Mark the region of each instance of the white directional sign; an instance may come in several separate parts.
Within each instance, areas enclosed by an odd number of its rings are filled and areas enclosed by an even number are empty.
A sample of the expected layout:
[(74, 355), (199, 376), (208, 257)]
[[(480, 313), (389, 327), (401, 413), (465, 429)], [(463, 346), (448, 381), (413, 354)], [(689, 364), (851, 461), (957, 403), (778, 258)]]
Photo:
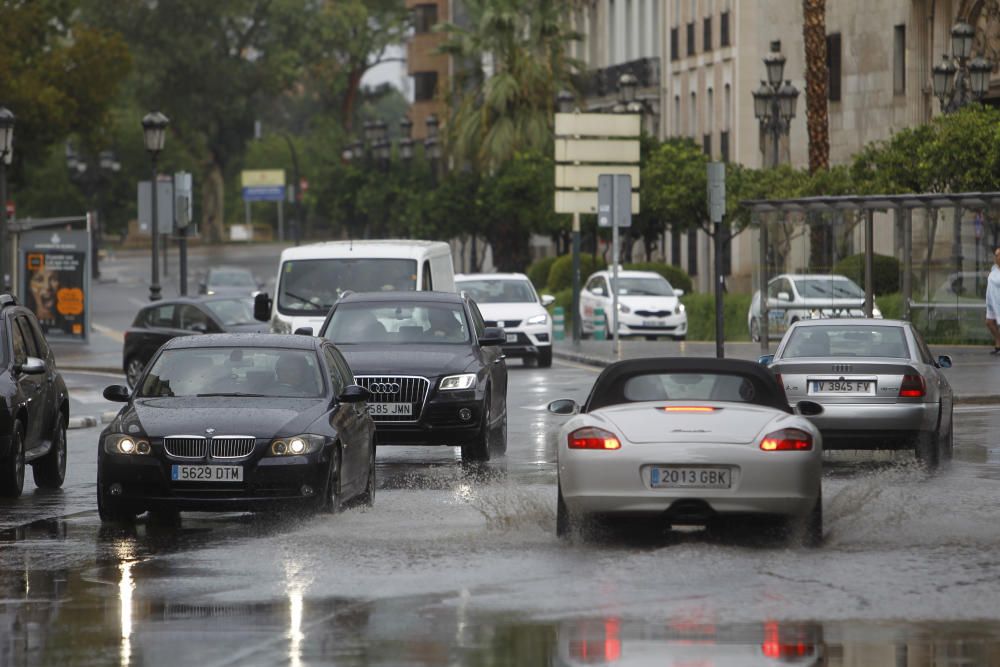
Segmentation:
[(565, 188), (594, 189), (600, 175), (610, 173), (628, 174), (631, 179), (632, 187), (637, 189), (640, 185), (640, 166), (624, 165), (556, 165), (556, 188)]
[(639, 114), (560, 113), (556, 113), (555, 118), (555, 136), (560, 137), (632, 137), (639, 136), (641, 129), (641, 120)]
[[(632, 188), (638, 189), (640, 182), (640, 148), (641, 116), (637, 114), (559, 113), (555, 115), (555, 144), (556, 178), (555, 209), (557, 213), (585, 214), (597, 212), (597, 196), (598, 178), (601, 174), (626, 174), (630, 179)], [(631, 195), (633, 213), (639, 211), (639, 194), (633, 191)], [(574, 218), (574, 225), (578, 225), (578, 218)]]
[(563, 138), (555, 140), (555, 156), (556, 162), (624, 163), (638, 163), (640, 159), (640, 144), (638, 140), (575, 139), (567, 139)]
[[(557, 213), (597, 213), (598, 207), (598, 194), (596, 190), (591, 191), (575, 190), (556, 190), (555, 195), (555, 209)], [(638, 192), (631, 192), (631, 212), (637, 215), (640, 211), (639, 204), (639, 196)]]

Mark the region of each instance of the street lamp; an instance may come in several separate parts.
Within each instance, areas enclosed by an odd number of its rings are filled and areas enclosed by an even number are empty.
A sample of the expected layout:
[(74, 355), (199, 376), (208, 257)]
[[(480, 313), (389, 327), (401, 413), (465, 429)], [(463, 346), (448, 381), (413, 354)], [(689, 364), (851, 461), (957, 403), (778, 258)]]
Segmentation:
[(158, 154), (163, 150), (169, 119), (159, 111), (148, 113), (142, 120), (145, 148), (150, 154), (152, 166), (151, 193), (151, 229), (152, 243), (151, 282), (149, 290), (150, 301), (158, 301), (161, 297), (161, 287), (159, 283), (158, 251), (157, 164)]
[(571, 113), (575, 107), (575, 96), (569, 90), (563, 89), (558, 92), (556, 103), (560, 113)]
[(99, 152), (95, 168), (76, 151), (71, 144), (67, 142), (65, 150), (66, 158), (66, 165), (71, 180), (79, 185), (94, 213), (90, 229), (91, 239), (91, 272), (92, 278), (96, 279), (100, 277), (99, 261), (101, 217), (99, 209), (98, 192), (102, 174), (115, 174), (121, 170), (121, 165), (113, 151), (105, 150)]
[(796, 108), (799, 91), (789, 80), (782, 81), (786, 59), (778, 50), (778, 43), (772, 43), (772, 51), (764, 58), (767, 80), (760, 82), (760, 86), (752, 92), (755, 118), (759, 121), (762, 133), (771, 138), (772, 148), (771, 167), (777, 167), (779, 163), (779, 146), (781, 137), (789, 134), (791, 123), (796, 114)]
[(430, 162), (432, 178), (436, 184), (438, 177), (438, 164), (441, 157), (441, 148), (439, 140), (439, 120), (435, 114), (431, 114), (426, 117), (425, 123), (427, 132), (424, 142), (425, 156)]
[(401, 134), (399, 145), (400, 157), (405, 163), (409, 164), (413, 157), (413, 146), (412, 131), (413, 123), (409, 118), (405, 117), (399, 123)]
[(11, 111), (4, 107), (0, 107), (0, 271), (3, 281), (3, 290), (9, 293), (11, 289), (10, 260), (10, 248), (8, 231), (6, 166), (10, 163), (13, 153), (13, 140), (15, 117)]
[(959, 22), (952, 29), (951, 54), (943, 54), (941, 63), (932, 69), (932, 87), (934, 95), (939, 99), (942, 112), (946, 114), (951, 113), (975, 101), (979, 101), (989, 89), (989, 78), (993, 68), (993, 62), (979, 56), (970, 61), (975, 35), (975, 29), (967, 23)]

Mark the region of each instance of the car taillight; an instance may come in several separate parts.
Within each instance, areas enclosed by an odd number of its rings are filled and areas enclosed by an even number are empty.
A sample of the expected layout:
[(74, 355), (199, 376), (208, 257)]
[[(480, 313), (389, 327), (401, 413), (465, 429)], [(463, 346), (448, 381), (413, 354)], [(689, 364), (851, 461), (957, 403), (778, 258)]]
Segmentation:
[(767, 622), (764, 629), (764, 641), (761, 646), (762, 652), (768, 658), (787, 660), (809, 656), (814, 653), (814, 646), (802, 641), (789, 642), (781, 640), (778, 624), (774, 622)]
[(812, 449), (812, 436), (808, 433), (799, 429), (791, 428), (786, 428), (769, 434), (763, 439), (760, 445), (761, 449), (767, 451), (806, 451)]
[(621, 444), (618, 438), (612, 433), (603, 429), (592, 427), (585, 427), (576, 430), (569, 434), (568, 439), (568, 448), (575, 449), (616, 450), (621, 448)]
[(719, 408), (708, 406), (667, 406), (661, 409), (669, 413), (674, 412), (697, 413), (710, 413), (719, 409)]
[(924, 397), (926, 394), (926, 383), (924, 379), (921, 375), (908, 374), (903, 377), (898, 396), (901, 397)]

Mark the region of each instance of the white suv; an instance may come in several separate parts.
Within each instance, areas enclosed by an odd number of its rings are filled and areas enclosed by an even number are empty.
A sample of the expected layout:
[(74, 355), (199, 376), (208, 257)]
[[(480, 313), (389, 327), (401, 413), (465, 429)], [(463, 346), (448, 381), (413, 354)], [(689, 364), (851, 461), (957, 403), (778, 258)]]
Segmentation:
[[(670, 336), (677, 340), (685, 340), (687, 333), (688, 323), (684, 305), (679, 302), (679, 297), (683, 295), (683, 290), (673, 288), (669, 282), (658, 273), (649, 271), (618, 270), (618, 286), (619, 334), (623, 336), (644, 335), (650, 340), (662, 336)], [(612, 273), (609, 269), (591, 274), (581, 291), (580, 304), (581, 332), (591, 335), (595, 330), (595, 309), (602, 308), (605, 316), (603, 326), (609, 338), (611, 337), (612, 319), (612, 294), (611, 289)]]
[(552, 320), (545, 308), (555, 301), (551, 295), (538, 295), (528, 277), (521, 273), (483, 273), (479, 274), (459, 274), (455, 276), (456, 291), (467, 293), (477, 304), (488, 326), (496, 326), (504, 329), (507, 341), (502, 347), (504, 354), (510, 357), (522, 357), (527, 362), (535, 360), (540, 367), (550, 367), (552, 362)]

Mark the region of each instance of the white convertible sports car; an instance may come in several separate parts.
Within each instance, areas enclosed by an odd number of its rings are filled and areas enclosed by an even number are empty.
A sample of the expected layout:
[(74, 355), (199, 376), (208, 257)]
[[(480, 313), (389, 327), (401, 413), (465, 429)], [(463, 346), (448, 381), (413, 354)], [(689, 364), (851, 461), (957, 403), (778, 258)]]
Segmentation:
[(762, 521), (781, 530), (791, 539), (814, 547), (822, 540), (821, 464), (822, 444), (820, 432), (803, 415), (819, 415), (823, 407), (812, 401), (801, 401), (793, 414), (782, 388), (768, 369), (753, 362), (697, 358), (652, 358), (621, 361), (607, 367), (599, 376), (582, 408), (569, 398), (550, 403), (550, 413), (573, 416), (562, 426), (557, 451), (558, 477), (557, 534), (564, 537), (583, 531), (592, 520), (634, 517), (656, 519), (667, 525), (716, 525), (727, 519)]

